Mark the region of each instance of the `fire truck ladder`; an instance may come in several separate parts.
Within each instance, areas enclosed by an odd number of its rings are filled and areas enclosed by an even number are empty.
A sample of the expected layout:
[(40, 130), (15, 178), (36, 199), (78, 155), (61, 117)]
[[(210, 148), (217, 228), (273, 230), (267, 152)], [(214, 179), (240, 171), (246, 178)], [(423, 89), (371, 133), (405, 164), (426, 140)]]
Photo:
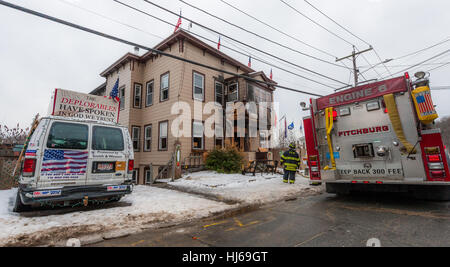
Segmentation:
[(329, 151), (331, 167), (330, 165), (324, 167), (324, 170), (334, 170), (336, 169), (336, 165), (334, 155), (332, 144), (331, 136), (331, 132), (333, 128), (334, 119), (333, 112), (333, 107), (330, 107), (325, 109), (326, 131), (327, 139), (327, 140)]

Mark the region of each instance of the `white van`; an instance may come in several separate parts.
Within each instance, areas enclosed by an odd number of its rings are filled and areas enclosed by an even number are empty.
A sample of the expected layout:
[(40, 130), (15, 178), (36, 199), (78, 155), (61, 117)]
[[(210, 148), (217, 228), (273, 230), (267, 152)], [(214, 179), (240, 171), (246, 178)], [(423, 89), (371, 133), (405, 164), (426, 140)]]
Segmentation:
[(24, 211), (33, 206), (65, 206), (88, 205), (88, 203), (101, 203), (120, 200), (124, 195), (132, 193), (132, 173), (134, 166), (134, 158), (132, 142), (127, 128), (116, 124), (103, 122), (51, 116), (42, 118), (30, 139), (24, 155), (18, 190), (14, 210), (16, 212)]

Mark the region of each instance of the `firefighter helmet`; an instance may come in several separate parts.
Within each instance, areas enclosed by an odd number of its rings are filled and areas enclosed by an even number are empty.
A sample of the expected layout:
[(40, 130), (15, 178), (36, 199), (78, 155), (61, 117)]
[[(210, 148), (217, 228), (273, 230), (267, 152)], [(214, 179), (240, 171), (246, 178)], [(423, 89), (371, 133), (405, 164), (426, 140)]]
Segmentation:
[(294, 149), (296, 149), (296, 147), (295, 143), (291, 143), (289, 146), (289, 148)]

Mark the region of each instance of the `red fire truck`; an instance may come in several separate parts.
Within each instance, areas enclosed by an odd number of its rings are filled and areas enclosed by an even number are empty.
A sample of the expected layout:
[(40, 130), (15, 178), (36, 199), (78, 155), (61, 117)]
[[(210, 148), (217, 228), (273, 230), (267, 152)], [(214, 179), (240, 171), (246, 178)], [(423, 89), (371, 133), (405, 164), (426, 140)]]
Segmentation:
[(442, 141), (440, 129), (435, 127), (434, 122), (438, 117), (430, 95), (429, 75), (423, 72), (417, 72), (413, 81), (406, 72), (405, 76), (358, 86), (316, 99), (311, 99), (309, 107), (302, 103), (303, 110), (310, 110), (310, 116), (303, 118), (311, 185), (326, 183), (326, 191), (330, 193), (347, 194), (354, 192), (396, 192), (411, 193), (418, 198), (449, 200), (450, 196), (450, 179), (448, 154)]

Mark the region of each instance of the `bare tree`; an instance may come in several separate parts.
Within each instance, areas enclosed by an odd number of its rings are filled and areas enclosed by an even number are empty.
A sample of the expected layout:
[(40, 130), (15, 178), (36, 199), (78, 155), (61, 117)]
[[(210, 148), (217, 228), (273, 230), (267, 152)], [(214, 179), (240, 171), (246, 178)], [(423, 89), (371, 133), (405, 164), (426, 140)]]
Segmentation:
[(21, 144), (25, 143), (29, 129), (30, 128), (22, 129), (18, 123), (17, 126), (13, 128), (10, 128), (5, 125), (0, 125), (0, 144), (10, 144), (12, 145)]
[(441, 132), (444, 145), (448, 148), (450, 148), (450, 117), (445, 117), (436, 122), (436, 126), (441, 129)]

